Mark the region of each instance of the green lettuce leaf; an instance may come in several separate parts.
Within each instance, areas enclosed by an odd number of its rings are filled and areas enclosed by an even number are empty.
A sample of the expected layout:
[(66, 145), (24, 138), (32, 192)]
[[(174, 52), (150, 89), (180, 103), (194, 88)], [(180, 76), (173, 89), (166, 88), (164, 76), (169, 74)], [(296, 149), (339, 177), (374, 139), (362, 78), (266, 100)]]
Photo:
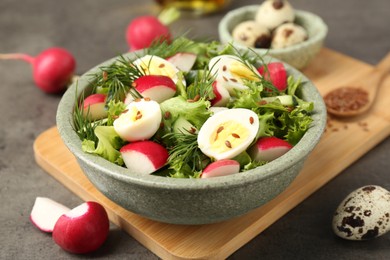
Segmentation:
[(118, 151), (124, 144), (124, 142), (115, 131), (113, 126), (97, 126), (95, 129), (95, 134), (98, 139), (97, 145), (94, 141), (84, 139), (82, 142), (82, 149), (83, 151), (91, 154), (95, 154), (100, 156), (111, 162), (115, 163), (119, 165), (123, 165), (123, 159), (120, 152)]

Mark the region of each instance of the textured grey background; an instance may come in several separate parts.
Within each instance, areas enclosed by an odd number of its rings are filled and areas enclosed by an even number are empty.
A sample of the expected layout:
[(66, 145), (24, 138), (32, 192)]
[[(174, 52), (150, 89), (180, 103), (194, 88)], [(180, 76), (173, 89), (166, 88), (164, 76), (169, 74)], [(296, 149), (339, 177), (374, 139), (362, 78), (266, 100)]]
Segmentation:
[[(79, 205), (81, 200), (48, 175), (35, 163), (32, 147), (35, 138), (43, 131), (55, 124), (55, 115), (60, 96), (46, 95), (36, 88), (32, 82), (30, 66), (21, 62), (11, 61), (0, 61), (0, 235), (0, 259), (87, 259), (91, 258), (108, 259), (158, 259), (155, 255), (124, 232), (113, 226), (105, 245), (93, 254), (82, 256), (68, 254), (55, 245), (50, 236), (39, 231), (29, 222), (29, 216), (35, 197), (46, 196), (72, 207)], [(105, 1), (101, 0), (67, 1), (33, 0), (29, 1), (0, 0), (0, 53), (23, 52), (34, 55), (51, 46), (61, 46), (70, 50), (77, 59), (77, 73), (81, 74), (97, 64), (128, 49), (124, 37), (125, 28), (131, 19), (138, 15), (149, 14), (154, 10), (153, 1), (117, 0)], [(345, 241), (334, 236), (330, 227), (333, 212), (339, 203), (350, 191), (367, 184), (378, 184), (390, 190), (390, 139), (388, 138), (337, 177), (231, 256), (231, 259), (388, 259), (390, 255), (390, 233), (375, 240), (361, 243)], [(292, 0), (294, 7), (320, 14), (329, 26), (329, 33), (325, 46), (372, 64), (377, 63), (390, 49), (390, 2), (386, 0), (327, 0)], [(217, 40), (217, 25), (222, 13), (199, 19), (183, 18), (171, 27), (176, 34), (190, 30), (191, 35)], [(249, 4), (256, 4), (262, 1), (233, 1), (230, 9)]]

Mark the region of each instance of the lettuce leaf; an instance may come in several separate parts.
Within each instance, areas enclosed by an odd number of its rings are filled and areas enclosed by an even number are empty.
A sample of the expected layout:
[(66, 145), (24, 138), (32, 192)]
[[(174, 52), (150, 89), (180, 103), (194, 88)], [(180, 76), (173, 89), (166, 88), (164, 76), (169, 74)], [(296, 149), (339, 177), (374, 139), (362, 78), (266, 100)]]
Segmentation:
[(95, 134), (98, 139), (97, 145), (93, 140), (84, 139), (82, 142), (82, 150), (87, 153), (94, 154), (98, 155), (106, 159), (111, 162), (115, 163), (121, 166), (124, 164), (121, 154), (118, 150), (124, 145), (124, 142), (115, 131), (113, 126), (97, 126), (95, 129)]

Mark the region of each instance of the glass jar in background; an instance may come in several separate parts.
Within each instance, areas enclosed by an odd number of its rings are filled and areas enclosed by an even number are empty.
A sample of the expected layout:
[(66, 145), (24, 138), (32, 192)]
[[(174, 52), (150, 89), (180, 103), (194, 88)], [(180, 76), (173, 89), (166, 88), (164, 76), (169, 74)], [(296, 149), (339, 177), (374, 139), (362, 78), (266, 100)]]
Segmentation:
[(180, 10), (181, 11), (190, 13), (196, 15), (203, 15), (212, 13), (220, 11), (224, 9), (231, 1), (232, 0), (155, 0), (156, 2), (164, 8), (174, 7)]

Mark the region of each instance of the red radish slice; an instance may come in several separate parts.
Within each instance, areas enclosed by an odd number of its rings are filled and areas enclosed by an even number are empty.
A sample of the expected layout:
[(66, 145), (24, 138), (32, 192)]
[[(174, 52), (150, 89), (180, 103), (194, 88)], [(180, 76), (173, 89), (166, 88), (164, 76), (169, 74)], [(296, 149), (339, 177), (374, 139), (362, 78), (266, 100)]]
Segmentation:
[(63, 205), (59, 203), (48, 198), (42, 197), (37, 197), (31, 212), (30, 217), (31, 222), (43, 232), (53, 232), (54, 226), (58, 219), (64, 214), (70, 211), (70, 209)]
[(53, 239), (61, 248), (69, 252), (79, 254), (88, 253), (96, 250), (104, 243), (108, 235), (109, 229), (109, 221), (107, 213), (102, 205), (96, 202), (89, 201), (82, 204), (60, 217), (55, 225), (53, 232)]
[(215, 94), (215, 98), (212, 100), (211, 101), (211, 105), (215, 107), (225, 107), (230, 99), (230, 95), (227, 89), (224, 88), (218, 81), (214, 81), (212, 85), (214, 94)]
[(47, 93), (60, 93), (64, 91), (68, 83), (70, 82), (75, 70), (76, 62), (72, 54), (63, 48), (53, 47), (45, 50), (35, 57), (20, 53), (8, 54), (0, 54), (0, 59), (17, 59), (22, 60), (31, 64), (33, 69), (33, 78), (36, 85), (42, 90)]
[(237, 161), (228, 159), (223, 159), (209, 164), (203, 171), (201, 175), (201, 178), (209, 178), (223, 176), (234, 174), (239, 172), (240, 170), (240, 165)]
[(105, 105), (106, 95), (102, 94), (93, 94), (84, 99), (83, 108), (83, 115), (85, 116), (89, 116), (91, 120), (96, 120), (101, 119), (107, 117), (107, 110), (105, 109)]
[(279, 62), (272, 62), (267, 65), (268, 72), (264, 66), (258, 68), (258, 72), (267, 80), (268, 80), (280, 91), (284, 91), (287, 87), (287, 73), (283, 63)]
[(189, 72), (192, 68), (195, 63), (197, 56), (196, 54), (192, 53), (180, 52), (182, 53), (177, 53), (174, 55), (166, 59), (173, 64), (180, 70), (184, 72)]
[(127, 168), (132, 172), (140, 174), (150, 174), (164, 166), (166, 163), (169, 155), (167, 150), (161, 145), (157, 143), (150, 141), (142, 141), (130, 143), (122, 147), (120, 150), (122, 157)]
[(140, 77), (134, 81), (133, 85), (138, 92), (145, 98), (149, 98), (159, 103), (160, 103), (174, 96), (176, 92), (176, 86), (174, 82), (170, 77), (161, 75), (146, 75)]
[(271, 161), (283, 155), (287, 152), (293, 147), (291, 144), (284, 140), (280, 139), (276, 137), (263, 137), (258, 140), (254, 146), (250, 148), (249, 153), (251, 157), (254, 161)]

